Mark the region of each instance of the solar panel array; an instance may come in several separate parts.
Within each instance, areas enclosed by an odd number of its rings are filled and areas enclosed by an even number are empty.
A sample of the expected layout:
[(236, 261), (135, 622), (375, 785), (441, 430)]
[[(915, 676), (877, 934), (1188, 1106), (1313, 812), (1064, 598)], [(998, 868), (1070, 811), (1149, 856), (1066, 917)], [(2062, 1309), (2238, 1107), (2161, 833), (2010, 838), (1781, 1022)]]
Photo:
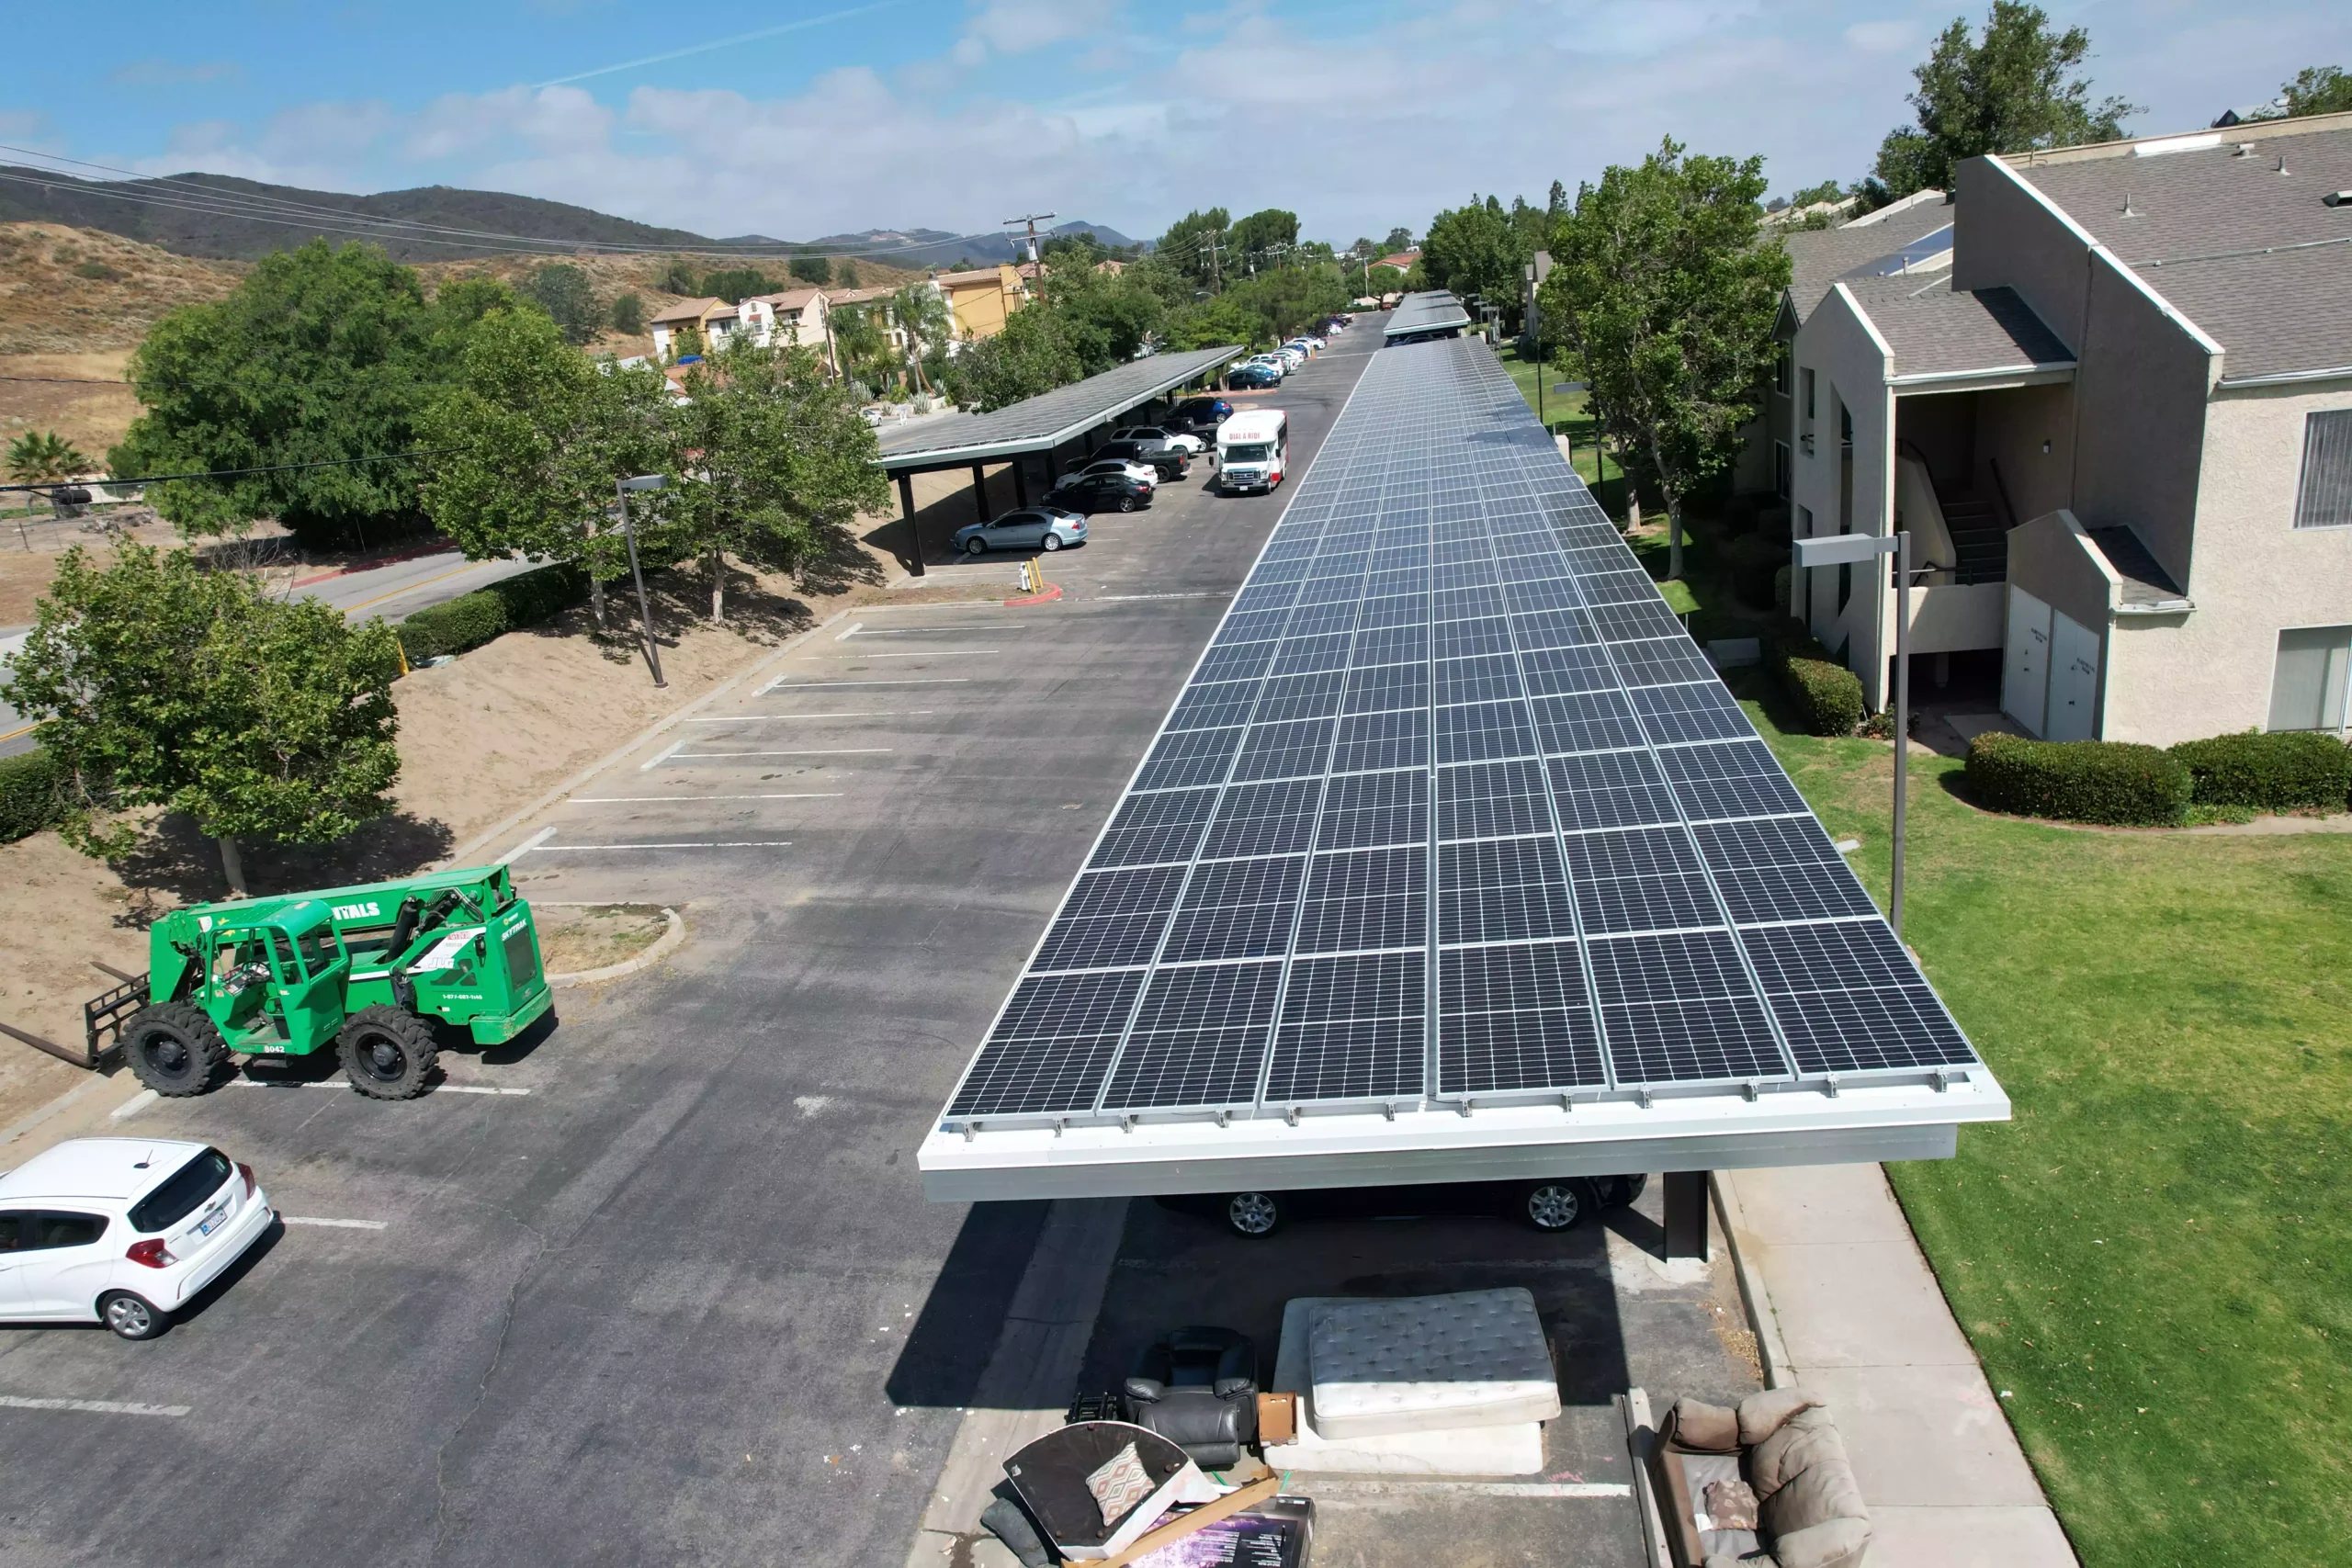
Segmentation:
[(1453, 339), (1380, 351), (1228, 611), (946, 1110), (950, 1124), (1218, 1113), (1250, 1115), (1333, 1104), (1493, 1101), (1820, 1084), (1829, 1075), (1922, 1075), (1976, 1057), (1764, 744), (1482, 343)]
[(879, 436), (883, 467), (893, 468), (994, 453), (1035, 450), (1072, 439), (1089, 426), (1113, 419), (1242, 355), (1240, 347), (1228, 346), (1157, 355), (1135, 361), (989, 412), (952, 414), (887, 431)]
[(1385, 338), (1393, 340), (1411, 334), (1466, 327), (1470, 320), (1466, 310), (1450, 291), (1437, 290), (1407, 294), (1385, 327)]

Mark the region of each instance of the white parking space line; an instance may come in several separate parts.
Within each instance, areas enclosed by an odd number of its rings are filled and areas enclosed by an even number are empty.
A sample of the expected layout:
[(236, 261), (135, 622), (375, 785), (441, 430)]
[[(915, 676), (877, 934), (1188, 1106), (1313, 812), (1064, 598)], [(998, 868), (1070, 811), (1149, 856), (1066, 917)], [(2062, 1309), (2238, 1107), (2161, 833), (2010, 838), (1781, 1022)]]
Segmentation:
[(640, 765), (640, 771), (649, 771), (666, 761), (687, 743), (682, 738)]
[(546, 841), (556, 830), (552, 826), (541, 829), (524, 840), (497, 859), (494, 863), (503, 865), (511, 863)]
[(175, 1417), (190, 1415), (192, 1405), (160, 1405), (118, 1401), (0, 1395), (0, 1407), (37, 1410), (57, 1410), (84, 1413)]
[(569, 842), (541, 846), (537, 852), (547, 852), (687, 849), (707, 849), (750, 847), (788, 847), (791, 840), (752, 840), (749, 841), (681, 841), (677, 842), (595, 844)]
[(388, 1222), (369, 1220), (295, 1215), (281, 1213), (277, 1216), (283, 1224), (293, 1225), (377, 1231), (387, 1229)]
[(887, 628), (865, 628), (859, 634), (866, 637), (916, 635), (927, 635), (979, 631), (991, 635), (1032, 629), (1027, 626), (1016, 623), (991, 625), (969, 625), (962, 624)]
[(845, 640), (857, 634), (864, 629), (864, 623), (860, 621), (855, 621), (836, 636), (835, 641)]
[(110, 1112), (110, 1119), (119, 1121), (130, 1119), (158, 1101), (160, 1098), (153, 1089), (142, 1089), (140, 1093)]
[(788, 682), (779, 676), (753, 694), (764, 694), (772, 691), (866, 686), (948, 683), (970, 683), (972, 678), (890, 678), (863, 681)]
[(895, 748), (849, 748), (845, 749), (784, 750), (755, 750), (695, 752), (679, 752), (663, 760), (683, 762), (707, 759), (742, 757), (779, 757), (885, 754), (894, 752)]
[(797, 792), (741, 795), (672, 795), (654, 796), (619, 797), (572, 797), (571, 804), (691, 803), (695, 802), (828, 798), (840, 798), (844, 792)]
[(836, 660), (858, 660), (886, 659), (930, 658), (1001, 653), (1002, 649), (992, 648), (936, 648), (918, 651), (881, 653), (864, 653), (853, 655), (811, 655), (808, 657)]
[(857, 710), (853, 711), (799, 714), (747, 714), (726, 716), (701, 716), (687, 718), (687, 723), (721, 724), (746, 722), (767, 722), (853, 717), (916, 716), (934, 715), (939, 710)]
[(1148, 593), (1141, 594), (1107, 594), (1095, 596), (1098, 600), (1105, 602), (1123, 602), (1154, 600), (1182, 600), (1229, 597), (1227, 592), (1193, 592)]

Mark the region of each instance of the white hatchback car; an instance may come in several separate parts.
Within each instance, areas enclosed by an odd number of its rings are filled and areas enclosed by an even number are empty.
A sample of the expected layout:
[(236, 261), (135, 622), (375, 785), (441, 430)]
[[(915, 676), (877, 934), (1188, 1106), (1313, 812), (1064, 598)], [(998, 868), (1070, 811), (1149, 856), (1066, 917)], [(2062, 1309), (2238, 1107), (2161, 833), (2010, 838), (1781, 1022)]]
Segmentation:
[(202, 1144), (166, 1140), (86, 1138), (60, 1143), (0, 1178), (0, 1320), (101, 1323), (124, 1339), (143, 1340), (162, 1333), (175, 1313), (233, 1263), (267, 1230), (276, 1217), (251, 1168)]

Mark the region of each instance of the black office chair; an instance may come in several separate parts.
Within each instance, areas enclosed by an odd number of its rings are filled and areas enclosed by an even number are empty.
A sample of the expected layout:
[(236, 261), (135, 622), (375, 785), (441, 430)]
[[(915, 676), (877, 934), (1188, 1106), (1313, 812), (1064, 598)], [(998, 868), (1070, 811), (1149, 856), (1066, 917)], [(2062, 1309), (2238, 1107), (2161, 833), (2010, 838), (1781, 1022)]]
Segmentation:
[(1175, 1330), (1137, 1355), (1125, 1386), (1129, 1421), (1171, 1440), (1204, 1469), (1224, 1469), (1238, 1463), (1257, 1435), (1258, 1364), (1254, 1348), (1246, 1337), (1225, 1327), (1198, 1325)]

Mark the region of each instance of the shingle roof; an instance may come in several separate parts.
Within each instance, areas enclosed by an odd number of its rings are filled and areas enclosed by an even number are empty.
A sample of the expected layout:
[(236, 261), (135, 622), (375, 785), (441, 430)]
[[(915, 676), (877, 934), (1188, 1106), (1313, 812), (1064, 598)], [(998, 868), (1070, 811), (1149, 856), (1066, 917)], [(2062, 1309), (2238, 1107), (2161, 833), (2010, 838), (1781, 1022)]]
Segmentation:
[(2222, 346), (2224, 380), (2352, 367), (2352, 204), (2330, 209), (2322, 196), (2352, 187), (2352, 129), (2263, 138), (2245, 157), (2225, 131), (2219, 145), (2144, 157), (2124, 154), (2014, 168)]
[(1835, 281), (1951, 222), (1952, 209), (1931, 199), (1874, 220), (1826, 230), (1797, 230), (1785, 234), (1782, 241), (1792, 259), (1792, 279), (1787, 295), (1798, 325), (1807, 319)]
[(1970, 291), (1953, 290), (1947, 276), (1923, 283), (1917, 274), (1845, 279), (1845, 285), (1894, 352), (1891, 374), (1899, 378), (2072, 365), (2075, 355), (2010, 288)]
[(715, 297), (702, 297), (679, 301), (651, 317), (650, 325), (679, 321), (700, 321), (705, 313), (721, 302)]
[(803, 309), (820, 294), (820, 288), (811, 287), (752, 297), (747, 302), (754, 301), (766, 304), (775, 310), (787, 310)]
[(2125, 525), (2085, 530), (2121, 579), (2120, 596), (2122, 606), (2141, 612), (2189, 606), (2186, 593), (2177, 586), (2132, 529)]

